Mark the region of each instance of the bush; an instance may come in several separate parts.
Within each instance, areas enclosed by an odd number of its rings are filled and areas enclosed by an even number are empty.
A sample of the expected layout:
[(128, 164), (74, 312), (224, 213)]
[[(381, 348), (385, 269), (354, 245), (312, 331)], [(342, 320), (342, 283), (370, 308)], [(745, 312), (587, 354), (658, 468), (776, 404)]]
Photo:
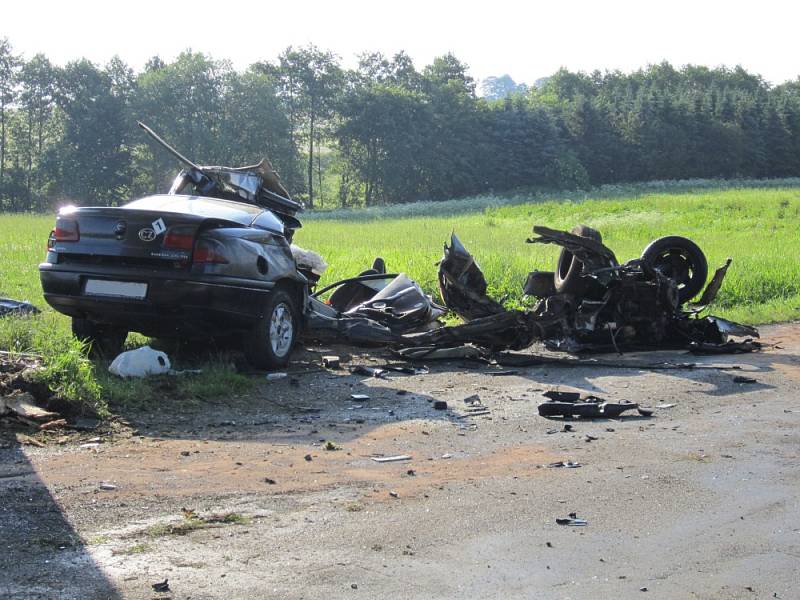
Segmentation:
[(72, 338), (66, 342), (66, 347), (62, 346), (47, 350), (43, 355), (43, 368), (38, 372), (37, 377), (41, 382), (45, 383), (58, 399), (66, 402), (81, 414), (93, 414), (103, 418), (109, 415), (107, 404), (101, 395), (102, 390), (95, 378), (94, 365), (86, 356), (87, 350), (85, 344), (76, 339)]
[(108, 410), (106, 402), (102, 399), (100, 386), (96, 381), (93, 363), (87, 357), (87, 348), (83, 343), (73, 338), (69, 330), (59, 323), (59, 317), (53, 313), (48, 312), (40, 315), (31, 316), (7, 317), (0, 321), (0, 347), (10, 352), (33, 353), (41, 357), (42, 367), (32, 376), (35, 381), (46, 386), (58, 401), (77, 413), (107, 416)]

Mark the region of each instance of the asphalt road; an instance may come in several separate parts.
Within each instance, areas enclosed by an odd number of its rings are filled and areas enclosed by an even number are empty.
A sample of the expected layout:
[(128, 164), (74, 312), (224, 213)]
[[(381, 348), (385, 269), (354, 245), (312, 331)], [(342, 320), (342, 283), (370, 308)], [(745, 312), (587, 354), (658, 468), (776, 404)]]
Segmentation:
[[(41, 448), (11, 444), (0, 450), (0, 596), (6, 598), (714, 598), (800, 598), (800, 433), (800, 324), (762, 328), (763, 339), (779, 346), (752, 356), (692, 357), (676, 351), (624, 356), (621, 360), (665, 360), (742, 368), (657, 371), (601, 367), (532, 367), (497, 376), (488, 367), (454, 363), (435, 365), (424, 375), (392, 375), (389, 380), (318, 370), (262, 385), (253, 393), (188, 407), (166, 400), (156, 413), (124, 415), (137, 430), (111, 436), (88, 448), (75, 439)], [(614, 400), (631, 400), (656, 409), (650, 419), (636, 414), (612, 420), (548, 420), (536, 415), (542, 392), (552, 386), (575, 386)], [(469, 417), (464, 399), (476, 393), (490, 414)], [(573, 512), (588, 524), (566, 527), (555, 522)], [(409, 455), (411, 460), (378, 464), (372, 457)], [(578, 469), (546, 466), (563, 459), (579, 462)], [(356, 354), (350, 364), (384, 362)], [(150, 586), (168, 579), (169, 591), (157, 592)], [(736, 375), (750, 375), (756, 383), (735, 383)], [(435, 410), (433, 400), (447, 400), (448, 410)], [(368, 394), (369, 400), (353, 400), (351, 394)], [(317, 353), (303, 355), (313, 363)]]

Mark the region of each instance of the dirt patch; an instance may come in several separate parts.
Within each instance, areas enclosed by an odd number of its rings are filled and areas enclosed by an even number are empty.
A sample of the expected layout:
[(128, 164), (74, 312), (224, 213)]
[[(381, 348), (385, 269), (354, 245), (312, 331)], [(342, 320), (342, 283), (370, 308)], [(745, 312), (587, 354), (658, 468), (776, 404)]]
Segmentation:
[[(228, 441), (206, 440), (151, 440), (136, 438), (103, 447), (68, 451), (36, 465), (38, 474), (66, 496), (102, 495), (117, 500), (156, 495), (162, 499), (196, 497), (213, 494), (257, 492), (284, 493), (311, 492), (334, 487), (353, 486), (365, 489), (368, 497), (384, 497), (373, 490), (390, 487), (410, 497), (447, 482), (492, 478), (530, 477), (538, 472), (538, 466), (552, 461), (554, 456), (538, 443), (499, 448), (491, 447), (477, 451), (442, 440), (440, 436), (424, 435), (432, 426), (423, 422), (382, 425), (343, 443), (335, 442), (335, 436), (318, 432), (305, 444), (268, 440)], [(413, 460), (398, 463), (377, 464), (371, 456), (410, 454)], [(323, 439), (333, 440), (338, 450), (326, 450)], [(115, 486), (113, 490), (100, 490), (103, 483)]]

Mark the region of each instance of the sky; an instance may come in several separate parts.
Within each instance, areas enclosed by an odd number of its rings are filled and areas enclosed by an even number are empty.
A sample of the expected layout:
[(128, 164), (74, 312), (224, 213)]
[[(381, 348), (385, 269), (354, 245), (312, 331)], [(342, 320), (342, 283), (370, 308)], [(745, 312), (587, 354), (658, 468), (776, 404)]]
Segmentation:
[(155, 54), (168, 61), (187, 48), (231, 61), (238, 70), (258, 60), (273, 60), (288, 46), (314, 45), (339, 55), (345, 67), (355, 67), (360, 52), (379, 51), (389, 56), (404, 49), (420, 69), (435, 57), (450, 52), (469, 65), (471, 75), (477, 79), (508, 74), (517, 82), (530, 83), (563, 67), (576, 71), (615, 70), (629, 71), (666, 60), (677, 66), (695, 63), (711, 67), (740, 65), (775, 85), (800, 76), (797, 29), (800, 5), (797, 1), (638, 0), (579, 1), (575, 0), (462, 2), (406, 0), (396, 2), (351, 0), (309, 0), (280, 2), (138, 0), (134, 2), (90, 2), (78, 0), (7, 0), (0, 11), (0, 38), (7, 37), (16, 51), (29, 58), (40, 51), (58, 65), (83, 57), (102, 65), (116, 54), (138, 71)]

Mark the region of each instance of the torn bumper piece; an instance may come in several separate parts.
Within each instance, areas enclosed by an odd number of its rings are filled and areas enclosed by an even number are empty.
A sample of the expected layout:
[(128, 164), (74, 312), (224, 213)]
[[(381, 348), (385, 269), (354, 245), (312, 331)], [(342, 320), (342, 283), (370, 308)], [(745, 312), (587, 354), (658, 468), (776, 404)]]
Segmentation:
[(545, 417), (552, 417), (559, 416), (567, 418), (573, 417), (590, 418), (619, 418), (624, 412), (636, 409), (643, 416), (650, 416), (652, 411), (640, 408), (638, 404), (626, 401), (618, 403), (610, 402), (591, 394), (577, 391), (567, 391), (551, 390), (542, 394), (549, 399), (538, 406), (539, 415)]

